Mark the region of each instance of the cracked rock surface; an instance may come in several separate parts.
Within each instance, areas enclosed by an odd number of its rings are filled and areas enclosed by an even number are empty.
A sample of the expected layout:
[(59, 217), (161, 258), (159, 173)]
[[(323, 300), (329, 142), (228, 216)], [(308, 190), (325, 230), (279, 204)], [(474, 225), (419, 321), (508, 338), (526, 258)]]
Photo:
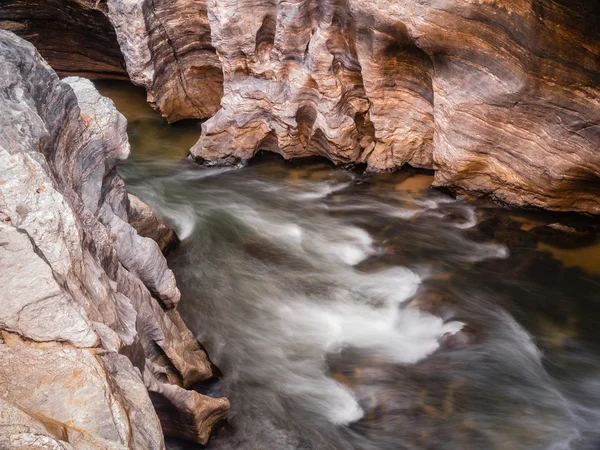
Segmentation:
[(144, 210), (143, 221), (159, 221), (138, 198), (134, 209), (115, 166), (130, 154), (125, 119), (109, 100), (100, 95), (89, 80), (71, 77), (61, 81), (30, 44), (9, 32), (0, 31), (0, 250), (0, 422), (0, 446), (11, 448), (127, 448), (164, 449), (163, 432), (205, 444), (215, 423), (226, 415), (229, 405), (227, 399), (211, 399), (186, 388), (214, 376), (209, 359), (175, 310), (181, 296), (157, 241), (139, 235), (129, 223), (129, 211)]

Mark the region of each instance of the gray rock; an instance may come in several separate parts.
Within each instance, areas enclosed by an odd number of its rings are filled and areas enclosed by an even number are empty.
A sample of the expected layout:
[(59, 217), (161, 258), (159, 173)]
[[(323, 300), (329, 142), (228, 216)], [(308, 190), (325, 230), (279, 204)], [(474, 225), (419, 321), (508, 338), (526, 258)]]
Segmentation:
[[(178, 391), (172, 398), (168, 421), (182, 424), (164, 430), (205, 443), (214, 424), (228, 412), (227, 400), (209, 399), (196, 411), (188, 406), (200, 395), (185, 388), (212, 376), (212, 365), (174, 309), (181, 296), (157, 242), (139, 235), (129, 223), (129, 197), (115, 167), (129, 155), (125, 118), (86, 79), (68, 78), (61, 82), (31, 45), (12, 34), (0, 30), (0, 266), (0, 334), (0, 391), (10, 414), (24, 410), (29, 432), (12, 427), (0, 428), (0, 442), (14, 443), (14, 447), (49, 448), (164, 448), (160, 422), (147, 391)], [(37, 424), (41, 423), (48, 431), (45, 435)]]

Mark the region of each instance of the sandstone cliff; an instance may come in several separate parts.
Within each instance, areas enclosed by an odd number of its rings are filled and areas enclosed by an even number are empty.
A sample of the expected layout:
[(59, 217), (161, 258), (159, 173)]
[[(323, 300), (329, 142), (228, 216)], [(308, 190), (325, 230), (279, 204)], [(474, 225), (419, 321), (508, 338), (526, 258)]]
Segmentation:
[[(141, 231), (150, 223), (159, 221), (137, 198), (132, 203), (114, 166), (129, 155), (125, 118), (85, 79), (71, 77), (61, 81), (30, 44), (8, 32), (0, 30), (0, 287), (0, 448), (79, 448), (118, 449), (127, 448), (164, 449), (163, 433), (197, 441), (205, 443), (214, 424), (228, 413), (228, 400), (206, 397), (186, 388), (213, 376), (211, 364), (175, 309), (181, 295), (156, 241), (139, 235), (129, 223), (130, 214)], [(155, 235), (162, 245), (170, 240), (167, 229)]]
[[(109, 20), (115, 33), (110, 45), (112, 55), (117, 40), (131, 80), (147, 88), (150, 101), (171, 121), (187, 118), (207, 118), (199, 143), (190, 151), (195, 159), (206, 164), (239, 164), (251, 159), (260, 148), (278, 152), (288, 159), (316, 155), (323, 156), (340, 165), (366, 164), (370, 170), (396, 170), (404, 164), (436, 170), (436, 186), (446, 186), (512, 204), (557, 210), (600, 213), (600, 72), (600, 4), (594, 0), (294, 0), (290, 1), (204, 0), (68, 0), (70, 24), (88, 8), (96, 8), (104, 18), (88, 13), (90, 40)], [(18, 18), (14, 10), (29, 11), (29, 2), (9, 0), (0, 7), (1, 23), (53, 49), (49, 23)], [(95, 49), (88, 43), (63, 50), (91, 55)]]

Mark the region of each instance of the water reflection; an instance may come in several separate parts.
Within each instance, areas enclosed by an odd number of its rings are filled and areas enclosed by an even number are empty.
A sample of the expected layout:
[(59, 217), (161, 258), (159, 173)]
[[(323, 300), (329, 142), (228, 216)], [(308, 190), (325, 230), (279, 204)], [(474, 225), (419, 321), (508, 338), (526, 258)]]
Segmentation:
[[(505, 210), (490, 205), (460, 201), (428, 188), (431, 176), (418, 172), (374, 175), (346, 172), (322, 162), (286, 164), (269, 156), (241, 170), (204, 169), (182, 160), (197, 124), (172, 129), (141, 105), (129, 111), (133, 158), (120, 169), (131, 191), (149, 203), (184, 238), (180, 247), (169, 257), (183, 294), (181, 313), (225, 375), (209, 389), (232, 400), (229, 421), (208, 446), (215, 449), (564, 449), (593, 450), (600, 446), (596, 425), (600, 411), (600, 335), (598, 301), (599, 277), (593, 268), (598, 256), (597, 224), (583, 218)], [(124, 98), (130, 90), (113, 86), (109, 94)], [(559, 221), (568, 223), (568, 227), (547, 227)], [(564, 251), (573, 256), (563, 264)]]

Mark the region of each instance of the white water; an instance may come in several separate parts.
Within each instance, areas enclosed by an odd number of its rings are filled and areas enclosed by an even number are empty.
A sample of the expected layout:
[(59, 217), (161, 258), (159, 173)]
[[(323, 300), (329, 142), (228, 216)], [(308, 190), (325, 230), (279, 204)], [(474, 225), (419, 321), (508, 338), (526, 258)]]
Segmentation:
[[(474, 241), (464, 232), (477, 226), (479, 218), (475, 208), (440, 194), (416, 194), (354, 184), (357, 176), (335, 171), (332, 182), (279, 178), (251, 167), (240, 171), (206, 170), (174, 165), (156, 173), (144, 173), (144, 165), (136, 165), (127, 184), (169, 222), (184, 240), (171, 262), (184, 296), (180, 311), (226, 376), (211, 389), (214, 395), (227, 395), (233, 403), (228, 425), (208, 446), (215, 449), (337, 450), (350, 449), (384, 450), (397, 448), (555, 450), (596, 450), (594, 424), (600, 416), (597, 402), (582, 399), (600, 397), (596, 376), (600, 374), (600, 365), (586, 348), (576, 354), (578, 367), (587, 366), (592, 373), (581, 376), (571, 393), (548, 373), (539, 343), (497, 302), (515, 286), (509, 274), (488, 271), (486, 264), (514, 257), (502, 243)], [(451, 298), (438, 315), (419, 309), (419, 296), (429, 288), (441, 285)], [(515, 300), (561, 297), (550, 288), (533, 282), (518, 289)], [(464, 348), (448, 349), (441, 344), (452, 334), (460, 336), (464, 327), (477, 329), (477, 341)], [(574, 358), (559, 352), (557, 358)]]

